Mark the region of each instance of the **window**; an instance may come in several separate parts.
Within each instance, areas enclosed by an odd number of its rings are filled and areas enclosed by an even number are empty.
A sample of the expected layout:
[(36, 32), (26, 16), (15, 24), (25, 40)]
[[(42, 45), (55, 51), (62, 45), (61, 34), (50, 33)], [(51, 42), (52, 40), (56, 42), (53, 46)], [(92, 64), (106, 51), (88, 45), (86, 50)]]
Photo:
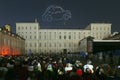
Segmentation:
[(46, 35), (46, 32), (43, 33)]
[(56, 32), (53, 33), (56, 35)]
[(71, 39), (71, 36), (69, 34), (69, 39)]
[(75, 31), (74, 34), (75, 35), (76, 35)]
[(66, 36), (64, 34), (64, 39), (66, 39)]
[(36, 48), (36, 43), (34, 45)]
[(76, 39), (76, 33), (74, 31), (74, 39)]
[(34, 36), (34, 39), (36, 39), (36, 36)]
[(30, 35), (30, 39), (33, 39), (31, 37)]
[(54, 32), (54, 39), (56, 39), (56, 32)]
[(32, 44), (30, 42), (30, 47), (32, 47)]
[(80, 40), (80, 36), (79, 34), (79, 38)]
[(44, 39), (46, 39), (46, 36), (44, 36)]
[(58, 33), (61, 34), (61, 32)]
[(39, 47), (41, 47), (41, 43), (39, 43)]
[(39, 39), (41, 39), (41, 36), (39, 36)]
[(60, 34), (59, 39), (61, 39), (61, 35)]

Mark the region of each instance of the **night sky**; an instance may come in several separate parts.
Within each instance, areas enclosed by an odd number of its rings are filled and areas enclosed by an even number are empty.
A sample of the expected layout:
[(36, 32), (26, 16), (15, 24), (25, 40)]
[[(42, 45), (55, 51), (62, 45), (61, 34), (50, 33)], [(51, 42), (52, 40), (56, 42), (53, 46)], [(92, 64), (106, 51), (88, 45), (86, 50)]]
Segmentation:
[[(112, 31), (120, 31), (120, 1), (118, 0), (0, 0), (0, 26), (2, 26), (6, 24), (10, 24), (14, 29), (12, 30), (15, 31), (15, 23), (18, 22), (32, 22), (37, 18), (40, 23), (41, 28), (72, 28), (70, 29), (74, 28), (77, 29), (81, 28), (85, 28), (89, 23), (96, 22), (100, 23), (101, 22), (108, 23), (112, 23)], [(50, 22), (44, 21), (42, 20), (42, 16), (43, 14), (50, 5), (56, 5), (61, 7), (65, 10), (69, 10), (70, 11), (72, 15), (71, 14), (71, 19), (67, 20), (68, 21), (60, 20)]]

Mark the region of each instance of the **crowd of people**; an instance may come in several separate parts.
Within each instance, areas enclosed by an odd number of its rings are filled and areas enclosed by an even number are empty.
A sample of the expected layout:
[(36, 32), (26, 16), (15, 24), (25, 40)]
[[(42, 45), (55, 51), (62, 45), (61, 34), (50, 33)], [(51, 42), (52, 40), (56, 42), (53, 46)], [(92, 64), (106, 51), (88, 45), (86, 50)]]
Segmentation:
[[(0, 80), (120, 80), (120, 74), (119, 76), (120, 70), (120, 66), (113, 65), (113, 67), (112, 67), (108, 64), (100, 64), (95, 65), (91, 59), (85, 59), (86, 63), (82, 63), (84, 62), (78, 58), (70, 58), (65, 56), (55, 55), (46, 55), (41, 54), (37, 55), (28, 55), (10, 56), (0, 56)], [(97, 60), (96, 63), (98, 62)]]

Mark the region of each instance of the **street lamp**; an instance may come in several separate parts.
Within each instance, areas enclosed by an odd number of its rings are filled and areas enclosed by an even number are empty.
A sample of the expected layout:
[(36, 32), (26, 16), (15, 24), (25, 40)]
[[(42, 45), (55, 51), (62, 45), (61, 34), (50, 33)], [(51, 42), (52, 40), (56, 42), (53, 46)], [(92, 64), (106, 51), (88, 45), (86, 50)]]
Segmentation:
[(0, 28), (0, 31), (2, 31), (2, 28)]

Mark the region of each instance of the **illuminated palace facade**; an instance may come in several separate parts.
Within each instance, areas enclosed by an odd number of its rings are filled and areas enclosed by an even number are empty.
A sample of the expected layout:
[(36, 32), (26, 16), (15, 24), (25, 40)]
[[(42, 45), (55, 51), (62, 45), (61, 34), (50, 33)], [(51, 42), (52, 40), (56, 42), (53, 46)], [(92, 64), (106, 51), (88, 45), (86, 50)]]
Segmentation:
[(16, 33), (25, 39), (25, 49), (26, 53), (30, 52), (35, 53), (61, 53), (64, 51), (62, 50), (67, 50), (67, 52), (78, 52), (80, 51), (79, 46), (79, 41), (84, 38), (90, 36), (94, 37), (94, 39), (98, 39), (100, 40), (110, 35), (111, 33), (111, 23), (92, 23), (88, 25), (85, 29), (42, 29), (40, 28), (40, 24), (37, 22), (17, 22), (16, 25)]
[(23, 53), (25, 53), (25, 39), (24, 39), (21, 37), (5, 29), (1, 28), (0, 29), (0, 55), (4, 55), (2, 56), (7, 55), (19, 55)]

